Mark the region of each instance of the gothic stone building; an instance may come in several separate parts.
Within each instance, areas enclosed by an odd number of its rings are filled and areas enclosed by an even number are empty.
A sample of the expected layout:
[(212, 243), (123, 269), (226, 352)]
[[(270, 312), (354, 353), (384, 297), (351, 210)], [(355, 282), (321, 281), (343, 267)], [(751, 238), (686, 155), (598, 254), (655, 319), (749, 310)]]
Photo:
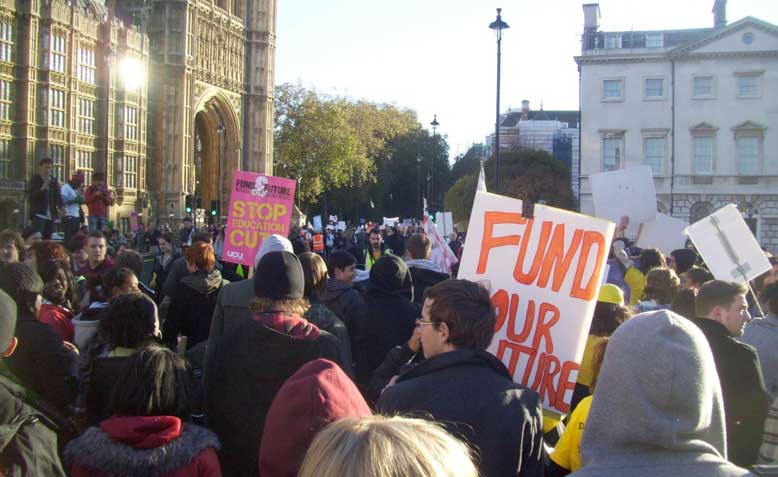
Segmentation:
[[(3, 122), (3, 109), (0, 105), (0, 183), (0, 200), (5, 197), (14, 210), (24, 210), (23, 185), (34, 171), (37, 160), (47, 154), (56, 161), (58, 177), (67, 178), (75, 169), (105, 171), (116, 193), (117, 205), (111, 208), (111, 218), (127, 228), (132, 211), (153, 220), (174, 221), (183, 215), (186, 195), (196, 195), (206, 209), (214, 200), (225, 205), (229, 197), (229, 181), (235, 169), (272, 173), (273, 85), (275, 0), (0, 0), (4, 28), (0, 33), (0, 78), (11, 78), (10, 94), (0, 91), (0, 104), (7, 94), (16, 102), (7, 128)], [(94, 114), (90, 137), (80, 132), (82, 116), (79, 100), (89, 90), (80, 77), (84, 65), (94, 69), (83, 74), (94, 83)], [(64, 100), (47, 97), (48, 105), (34, 103), (41, 96), (30, 90), (53, 80), (63, 83)], [(84, 50), (86, 25), (93, 25), (93, 50)], [(51, 27), (66, 39), (53, 40)], [(2, 147), (4, 137), (9, 139), (8, 153)], [(93, 152), (89, 163), (82, 150)], [(54, 119), (65, 126), (51, 126)], [(65, 58), (55, 60), (55, 52)], [(56, 68), (65, 69), (58, 77)]]

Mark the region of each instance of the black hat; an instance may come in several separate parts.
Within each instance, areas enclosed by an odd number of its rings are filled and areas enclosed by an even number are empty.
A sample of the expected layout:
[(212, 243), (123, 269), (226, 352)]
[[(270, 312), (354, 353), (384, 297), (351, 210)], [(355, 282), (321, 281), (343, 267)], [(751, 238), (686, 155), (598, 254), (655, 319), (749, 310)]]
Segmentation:
[(0, 353), (5, 351), (14, 336), (17, 317), (17, 308), (13, 299), (6, 293), (0, 290)]
[[(17, 312), (25, 313), (27, 308), (30, 308), (28, 313), (34, 313), (32, 300), (33, 296), (43, 293), (44, 285), (39, 275), (27, 264), (23, 262), (17, 262), (0, 267), (0, 289), (6, 292), (15, 302), (17, 306)], [(18, 309), (23, 306), (23, 310)]]
[(258, 263), (254, 278), (254, 289), (256, 297), (275, 299), (301, 299), (304, 295), (305, 282), (301, 263), (295, 254), (285, 251), (267, 253)]

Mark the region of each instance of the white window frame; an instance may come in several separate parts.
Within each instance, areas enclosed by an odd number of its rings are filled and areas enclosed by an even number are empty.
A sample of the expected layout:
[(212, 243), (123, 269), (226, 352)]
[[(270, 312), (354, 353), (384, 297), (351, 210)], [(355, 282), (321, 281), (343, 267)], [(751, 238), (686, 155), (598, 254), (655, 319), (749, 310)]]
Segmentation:
[(9, 63), (13, 63), (13, 52), (14, 48), (13, 33), (13, 21), (9, 18), (5, 17), (0, 20), (0, 61)]
[[(665, 129), (660, 129), (650, 130), (643, 130), (643, 164), (651, 167), (654, 176), (665, 176), (667, 168), (668, 148), (668, 143), (667, 139), (669, 130)], [(655, 170), (650, 161), (649, 163), (649, 156), (648, 143), (653, 140), (662, 140), (662, 152), (661, 159), (658, 165), (660, 170)]]
[[(700, 123), (690, 129), (690, 173), (693, 175), (711, 175), (715, 174), (717, 167), (717, 128), (707, 123)], [(706, 139), (710, 140), (710, 168), (706, 170), (698, 170), (696, 167), (698, 163), (697, 158), (697, 139)]]
[(0, 141), (0, 179), (7, 180), (11, 179), (12, 170), (11, 153), (11, 138), (2, 138)]
[(605, 39), (605, 49), (621, 49), (621, 35), (615, 34), (606, 34)]
[[(625, 147), (626, 143), (625, 138), (625, 131), (622, 130), (618, 131), (600, 131), (601, 137), (600, 142), (601, 146), (600, 163), (600, 170), (604, 172), (619, 170), (625, 168), (625, 158), (626, 160)], [(606, 145), (612, 143), (609, 141), (618, 141), (619, 148), (616, 149), (614, 157), (615, 164), (609, 165), (606, 155)]]
[(12, 114), (11, 114), (13, 106), (12, 101), (13, 97), (12, 92), (13, 85), (12, 81), (5, 79), (0, 79), (0, 120), (7, 121), (12, 121)]
[[(714, 75), (694, 75), (692, 79), (691, 91), (693, 99), (714, 99), (716, 96), (716, 81)], [(696, 81), (699, 79), (710, 79), (710, 94), (697, 94), (696, 87)]]
[(57, 31), (52, 31), (50, 37), (51, 41), (50, 62), (49, 69), (61, 73), (65, 73), (66, 69), (67, 49), (67, 37), (65, 33)]
[[(643, 77), (643, 101), (660, 101), (666, 99), (666, 81), (664, 77), (658, 76)], [(648, 95), (648, 85), (649, 81), (661, 81), (661, 95)]]
[(62, 144), (54, 144), (50, 146), (50, 157), (52, 160), (53, 165), (52, 174), (59, 182), (64, 182), (65, 176), (66, 150), (66, 146)]
[[(664, 33), (647, 33), (645, 36), (645, 48), (664, 48)], [(649, 38), (655, 43), (649, 46)], [(656, 41), (656, 40), (658, 39), (658, 45)]]
[(138, 141), (138, 108), (134, 106), (127, 106), (124, 108), (125, 130), (125, 134), (124, 136), (125, 140), (134, 141)]
[[(738, 175), (751, 176), (756, 176), (762, 174), (765, 168), (765, 158), (764, 141), (765, 127), (755, 122), (747, 121), (731, 129), (734, 134), (735, 164), (735, 170)], [(748, 171), (741, 167), (742, 162), (741, 157), (740, 140), (748, 139), (756, 141), (756, 159), (755, 170)]]
[[(739, 99), (757, 99), (762, 97), (762, 80), (763, 72), (757, 71), (752, 72), (739, 72), (735, 73), (735, 77), (736, 97)], [(741, 80), (746, 78), (753, 78), (755, 83), (754, 90), (753, 92), (744, 94), (741, 89)]]
[[(626, 96), (626, 82), (624, 77), (614, 77), (610, 78), (603, 78), (601, 82), (601, 102), (620, 102), (625, 100)], [(621, 86), (621, 96), (606, 96), (606, 82), (620, 82)]]
[(78, 79), (83, 83), (94, 85), (96, 84), (96, 68), (95, 49), (92, 47), (80, 46), (78, 52)]
[(85, 185), (91, 185), (91, 177), (94, 171), (94, 158), (95, 152), (90, 150), (76, 150), (76, 162), (77, 170), (84, 172)]
[(123, 163), (122, 166), (122, 183), (124, 188), (131, 189), (135, 189), (138, 187), (137, 180), (137, 176), (138, 156), (130, 155), (125, 155), (122, 159)]
[(65, 100), (66, 92), (60, 89), (50, 88), (48, 92), (50, 113), (49, 111), (49, 126), (63, 128), (65, 129), (66, 123), (65, 107), (66, 99)]
[(95, 115), (96, 101), (89, 98), (78, 98), (78, 129), (79, 133), (91, 135), (95, 135), (94, 127), (95, 123)]

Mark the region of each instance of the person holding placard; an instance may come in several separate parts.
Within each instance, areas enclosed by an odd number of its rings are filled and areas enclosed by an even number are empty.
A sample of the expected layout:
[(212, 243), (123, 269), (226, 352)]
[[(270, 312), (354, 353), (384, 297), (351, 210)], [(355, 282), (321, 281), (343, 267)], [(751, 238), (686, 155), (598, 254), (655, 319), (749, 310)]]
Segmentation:
[(613, 254), (626, 269), (624, 280), (630, 288), (630, 296), (629, 305), (635, 305), (642, 299), (646, 283), (646, 274), (653, 268), (667, 266), (663, 254), (658, 249), (645, 249), (641, 252), (638, 265), (636, 265), (631, 261), (625, 249), (622, 249)]
[(756, 461), (769, 400), (756, 350), (750, 345), (739, 342), (735, 338), (743, 335), (744, 326), (751, 320), (746, 299), (747, 287), (743, 284), (718, 280), (713, 280), (702, 286), (697, 296), (695, 304), (697, 317), (694, 321), (704, 334), (711, 348), (721, 385), (726, 420), (727, 448), (730, 461), (741, 466), (752, 466)]
[(778, 283), (774, 283), (765, 287), (760, 295), (760, 300), (768, 313), (765, 317), (753, 320), (746, 325), (741, 341), (754, 347), (758, 353), (766, 387), (772, 398), (778, 397)]
[(494, 335), (496, 316), (488, 291), (483, 285), (466, 280), (446, 280), (427, 290), (421, 319), (417, 321), (425, 360), (400, 375), (394, 384), (386, 388), (378, 400), (377, 408), (382, 414), (409, 413), (448, 424), (451, 431), (467, 440), (480, 455), (479, 470), (482, 477), (525, 476), (542, 476), (544, 471), (541, 401), (537, 393), (513, 381), (506, 366), (486, 350)]

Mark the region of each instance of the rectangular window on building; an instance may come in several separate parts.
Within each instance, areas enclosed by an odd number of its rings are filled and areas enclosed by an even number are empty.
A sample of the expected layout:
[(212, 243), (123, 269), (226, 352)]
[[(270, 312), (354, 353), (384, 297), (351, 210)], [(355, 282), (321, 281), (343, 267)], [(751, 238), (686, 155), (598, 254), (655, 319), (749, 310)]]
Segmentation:
[(78, 131), (84, 134), (94, 135), (95, 111), (95, 101), (83, 98), (79, 98), (79, 110)]
[(49, 126), (60, 127), (65, 127), (65, 92), (61, 90), (51, 89), (49, 93), (50, 119)]
[(2, 19), (0, 22), (0, 61), (7, 62), (13, 62), (13, 24), (7, 19)]
[(78, 78), (80, 82), (96, 85), (96, 72), (95, 53), (93, 49), (85, 48), (79, 48), (79, 55)]
[(607, 35), (605, 40), (607, 49), (616, 49), (621, 47), (621, 45), (620, 36), (616, 35)]
[(52, 160), (53, 164), (53, 169), (52, 173), (54, 177), (56, 177), (58, 181), (63, 182), (65, 178), (65, 146), (61, 145), (51, 145), (50, 148), (50, 156)]
[(663, 33), (649, 33), (645, 35), (645, 48), (663, 48), (664, 44), (663, 43)]
[(94, 151), (88, 151), (80, 150), (76, 152), (76, 157), (77, 169), (84, 172), (85, 184), (88, 185), (91, 183), (91, 176), (94, 171), (93, 163), (94, 155)]
[(603, 141), (603, 171), (611, 171), (620, 169), (622, 165), (624, 144), (623, 138), (605, 138)]
[(136, 141), (138, 138), (138, 112), (137, 108), (131, 107), (125, 107), (125, 139), (127, 140)]
[(699, 136), (697, 137), (693, 137), (693, 150), (692, 173), (695, 174), (713, 174), (714, 154), (714, 136)]
[(12, 102), (12, 90), (11, 92), (12, 85), (10, 81), (6, 80), (0, 80), (0, 120), (9, 121), (11, 120)]
[(744, 136), (735, 138), (737, 165), (737, 172), (742, 175), (756, 175), (760, 173), (760, 162), (761, 137)]
[(0, 179), (4, 179), (6, 180), (11, 179), (11, 169), (10, 146), (10, 140), (6, 139), (2, 139), (0, 142)]
[(65, 73), (66, 57), (67, 51), (65, 35), (60, 33), (52, 33), (51, 38), (50, 69), (61, 73)]
[(647, 99), (660, 99), (664, 97), (664, 80), (661, 78), (649, 78), (645, 79), (644, 88), (644, 97)]
[(713, 88), (713, 76), (698, 76), (693, 78), (693, 97), (698, 98), (709, 98), (713, 97), (714, 93)]
[(137, 166), (137, 156), (124, 156), (123, 173), (124, 179), (123, 181), (124, 187), (132, 189), (136, 188)]
[(647, 137), (644, 144), (645, 154), (644, 163), (650, 167), (655, 175), (662, 175), (664, 171), (666, 140), (665, 137)]
[(756, 98), (761, 96), (761, 74), (740, 74), (736, 76), (737, 82), (737, 96), (740, 98)]
[(602, 91), (602, 96), (603, 100), (624, 100), (624, 79), (607, 79), (603, 80)]

